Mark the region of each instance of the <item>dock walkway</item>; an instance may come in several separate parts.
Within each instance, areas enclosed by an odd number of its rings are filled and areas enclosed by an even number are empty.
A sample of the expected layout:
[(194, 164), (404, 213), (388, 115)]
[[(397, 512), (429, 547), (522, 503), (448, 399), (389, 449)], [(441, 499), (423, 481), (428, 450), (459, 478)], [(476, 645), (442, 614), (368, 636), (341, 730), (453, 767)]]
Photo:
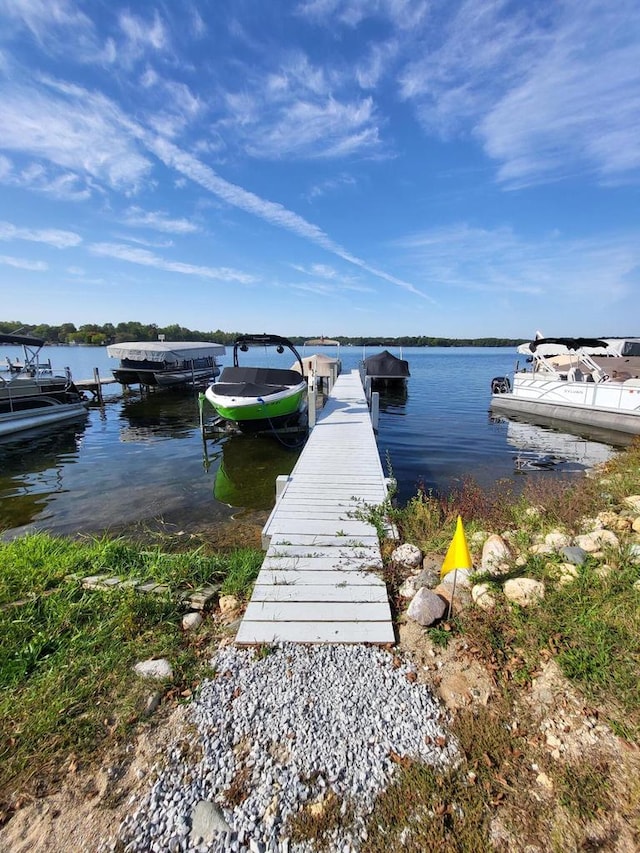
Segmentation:
[(358, 371), (339, 376), (291, 474), (280, 481), (276, 503), (263, 530), (263, 545), (266, 555), (236, 638), (236, 644), (245, 645), (285, 641), (309, 643), (357, 643), (386, 644), (395, 641), (385, 582), (375, 572), (383, 568), (377, 532), (372, 524), (360, 517), (367, 506), (380, 505), (387, 496), (388, 482), (383, 473), (365, 394)]

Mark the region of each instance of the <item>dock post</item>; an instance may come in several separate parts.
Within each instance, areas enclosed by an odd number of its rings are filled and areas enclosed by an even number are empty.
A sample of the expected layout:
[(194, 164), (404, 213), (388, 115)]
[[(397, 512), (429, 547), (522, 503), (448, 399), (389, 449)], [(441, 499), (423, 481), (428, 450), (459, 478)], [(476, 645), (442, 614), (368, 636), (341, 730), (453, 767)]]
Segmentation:
[(101, 406), (104, 405), (101, 384), (99, 375), (99, 371), (96, 366), (93, 371), (94, 376), (94, 380), (96, 384), (96, 392), (99, 403)]
[(379, 392), (377, 391), (371, 394), (371, 418), (373, 429), (377, 430), (378, 426), (379, 416)]
[(308, 429), (313, 429), (316, 423), (316, 395), (317, 397), (315, 375), (312, 371), (308, 378), (308, 403), (307, 407), (308, 423)]

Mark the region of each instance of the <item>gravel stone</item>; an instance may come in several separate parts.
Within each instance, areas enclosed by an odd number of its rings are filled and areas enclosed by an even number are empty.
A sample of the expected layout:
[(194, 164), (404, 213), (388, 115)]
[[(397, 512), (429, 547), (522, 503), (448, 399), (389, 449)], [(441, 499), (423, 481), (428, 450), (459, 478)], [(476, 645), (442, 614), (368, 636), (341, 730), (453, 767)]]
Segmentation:
[[(186, 758), (177, 747), (167, 752), (167, 763), (147, 795), (136, 801), (112, 842), (128, 853), (146, 853), (153, 849), (193, 851), (201, 850), (202, 827), (189, 837), (194, 809), (202, 800), (215, 805), (227, 831), (209, 831), (204, 848), (211, 853), (227, 851), (272, 853), (312, 853), (310, 842), (291, 842), (286, 829), (288, 817), (332, 791), (345, 805), (351, 800), (356, 811), (353, 825), (337, 827), (331, 845), (334, 850), (367, 851), (364, 824), (378, 794), (390, 783), (397, 771), (397, 757), (409, 756), (442, 770), (457, 760), (457, 743), (447, 731), (445, 712), (428, 687), (414, 679), (415, 667), (384, 650), (360, 645), (326, 645), (278, 644), (262, 659), (252, 651), (231, 646), (220, 649), (211, 663), (216, 675), (205, 681), (189, 709), (200, 741), (193, 758)], [(236, 795), (227, 797), (230, 787)]]

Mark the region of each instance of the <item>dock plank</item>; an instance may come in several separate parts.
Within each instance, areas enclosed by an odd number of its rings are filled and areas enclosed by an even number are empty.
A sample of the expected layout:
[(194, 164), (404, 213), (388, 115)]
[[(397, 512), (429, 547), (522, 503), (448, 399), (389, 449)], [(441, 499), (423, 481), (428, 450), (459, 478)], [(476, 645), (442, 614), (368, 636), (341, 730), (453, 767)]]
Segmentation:
[(356, 643), (389, 644), (395, 641), (386, 584), (375, 572), (383, 568), (377, 531), (364, 515), (355, 515), (365, 507), (382, 504), (387, 496), (388, 482), (383, 471), (363, 387), (357, 370), (338, 379), (291, 474), (279, 480), (277, 501), (263, 529), (263, 544), (266, 554), (236, 639), (238, 645), (284, 641), (307, 643)]
[(339, 622), (335, 623), (291, 622), (276, 623), (254, 622), (243, 619), (235, 641), (238, 645), (271, 644), (282, 642), (292, 642), (306, 644), (332, 643), (385, 645), (394, 644), (395, 638), (391, 621), (386, 622), (358, 623)]

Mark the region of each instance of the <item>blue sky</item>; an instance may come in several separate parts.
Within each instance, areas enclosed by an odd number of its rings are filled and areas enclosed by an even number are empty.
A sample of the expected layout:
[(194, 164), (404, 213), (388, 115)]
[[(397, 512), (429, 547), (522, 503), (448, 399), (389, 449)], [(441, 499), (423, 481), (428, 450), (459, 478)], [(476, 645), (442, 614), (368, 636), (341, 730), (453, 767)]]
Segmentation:
[(207, 2), (0, 0), (0, 319), (36, 323), (179, 323), (191, 329), (310, 335), (402, 335), (531, 337), (538, 328), (548, 335), (639, 335), (640, 291), (640, 0), (559, 0), (547, 3), (474, 0), (211, 0)]

